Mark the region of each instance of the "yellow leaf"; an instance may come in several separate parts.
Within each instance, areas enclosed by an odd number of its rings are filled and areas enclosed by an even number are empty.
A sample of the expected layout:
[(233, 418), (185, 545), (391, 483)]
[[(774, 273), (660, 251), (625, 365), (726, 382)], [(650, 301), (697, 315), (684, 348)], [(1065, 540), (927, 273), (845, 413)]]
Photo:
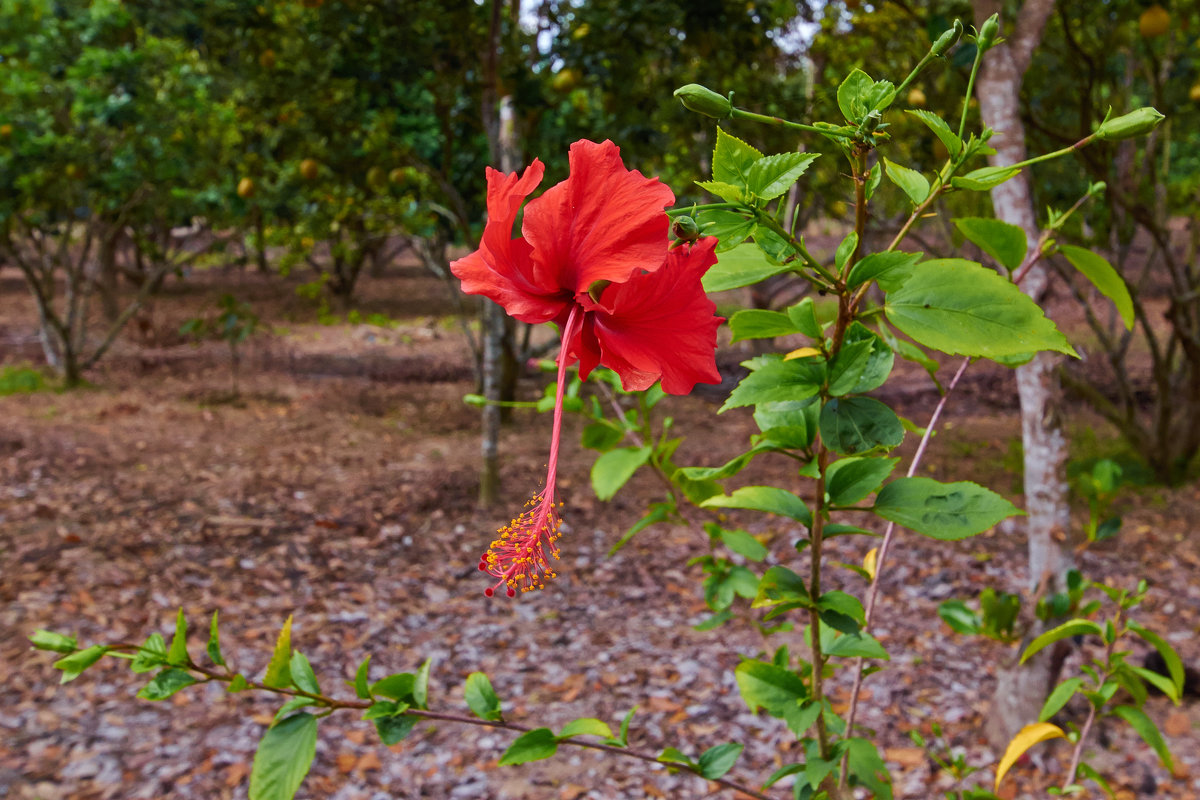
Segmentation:
[(872, 548), (866, 555), (863, 560), (863, 568), (868, 574), (871, 580), (874, 580), (876, 572), (877, 556), (878, 548)]
[(822, 353), (817, 348), (811, 347), (805, 347), (792, 351), (785, 355), (784, 360), (790, 360), (804, 358), (814, 356), (818, 356)]
[(263, 680), (264, 685), (275, 688), (288, 688), (291, 684), (290, 662), (292, 653), (291, 642), (292, 615), (289, 615), (281, 630), (277, 640), (274, 652), (266, 670)]
[(1058, 726), (1043, 721), (1025, 726), (1010, 742), (997, 768), (994, 791), (998, 791), (999, 785), (1003, 777), (1021, 755), (1034, 745), (1052, 738), (1060, 738), (1066, 736)]

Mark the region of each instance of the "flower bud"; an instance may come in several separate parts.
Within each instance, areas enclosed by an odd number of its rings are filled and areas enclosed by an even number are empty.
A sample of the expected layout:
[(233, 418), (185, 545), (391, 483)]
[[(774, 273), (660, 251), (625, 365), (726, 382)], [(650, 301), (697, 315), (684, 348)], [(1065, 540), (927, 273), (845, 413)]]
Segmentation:
[(1153, 107), (1143, 107), (1134, 111), (1115, 118), (1106, 119), (1095, 132), (1096, 138), (1105, 141), (1115, 141), (1142, 136), (1152, 131), (1165, 117)]
[(944, 32), (933, 44), (930, 52), (935, 57), (943, 55), (958, 39), (962, 35), (963, 27), (961, 20), (956, 19), (952, 27)]
[(671, 232), (674, 237), (685, 242), (694, 242), (700, 238), (700, 230), (698, 225), (692, 217), (683, 215), (674, 218), (671, 227)]
[(981, 52), (985, 52), (991, 48), (995, 43), (996, 38), (999, 32), (999, 14), (992, 14), (982, 25), (979, 30), (977, 38), (977, 46)]
[(724, 119), (730, 116), (732, 111), (732, 104), (729, 99), (699, 84), (689, 84), (675, 90), (674, 96), (678, 98), (686, 108), (694, 112), (718, 119)]

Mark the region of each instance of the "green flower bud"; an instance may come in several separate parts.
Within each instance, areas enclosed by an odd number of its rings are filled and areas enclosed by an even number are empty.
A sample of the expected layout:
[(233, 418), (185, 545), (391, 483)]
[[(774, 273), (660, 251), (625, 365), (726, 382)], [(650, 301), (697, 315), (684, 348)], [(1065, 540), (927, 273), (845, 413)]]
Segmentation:
[(983, 24), (979, 30), (977, 38), (977, 45), (981, 52), (985, 52), (991, 48), (995, 43), (999, 30), (999, 14), (992, 14)]
[(732, 112), (732, 104), (729, 99), (699, 84), (689, 84), (675, 90), (674, 96), (678, 98), (686, 108), (694, 112), (718, 119), (728, 118)]
[(1165, 117), (1153, 107), (1143, 107), (1134, 111), (1115, 118), (1109, 118), (1104, 121), (1095, 132), (1096, 138), (1105, 141), (1115, 141), (1137, 137), (1145, 135), (1152, 131)]
[(692, 217), (683, 215), (674, 218), (671, 227), (671, 232), (677, 239), (687, 242), (694, 242), (700, 238), (700, 230), (698, 225)]
[(933, 44), (930, 52), (935, 57), (943, 55), (958, 39), (962, 35), (963, 27), (961, 20), (956, 19), (952, 27), (944, 32)]

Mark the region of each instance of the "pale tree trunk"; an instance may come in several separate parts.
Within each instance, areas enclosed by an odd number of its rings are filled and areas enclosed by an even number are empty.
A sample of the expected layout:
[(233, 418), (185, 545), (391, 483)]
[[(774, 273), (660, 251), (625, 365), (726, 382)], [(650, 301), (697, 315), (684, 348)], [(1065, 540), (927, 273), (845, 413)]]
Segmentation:
[[(1030, 638), (1039, 632), (1032, 610), (1037, 597), (1061, 590), (1065, 573), (1073, 564), (1064, 543), (1070, 520), (1065, 471), (1068, 444), (1062, 428), (1062, 396), (1057, 370), (1064, 356), (1041, 352), (1028, 364), (1017, 369), (1024, 454), (1024, 480), (1029, 566), (1027, 593), (1023, 606), (1030, 626)], [(983, 123), (996, 131), (990, 143), (998, 152), (990, 159), (993, 166), (1015, 163), (1026, 159), (1025, 136), (1019, 113), (1021, 83), (1054, 5), (1054, 0), (1026, 0), (1021, 6), (1008, 41), (986, 53), (976, 88)], [(997, 686), (988, 720), (988, 735), (993, 744), (1003, 748), (1024, 725), (1036, 721), (1040, 709), (1058, 677), (1065, 651), (1049, 647), (1020, 667), (1016, 657), (997, 668)], [(1021, 227), (1031, 247), (1035, 247), (1039, 234), (1028, 176), (1025, 172), (991, 190), (996, 218)], [(1042, 301), (1050, 275), (1039, 262), (1026, 275), (1020, 288), (1036, 301)], [(1003, 6), (1002, 0), (973, 0), (976, 27)]]

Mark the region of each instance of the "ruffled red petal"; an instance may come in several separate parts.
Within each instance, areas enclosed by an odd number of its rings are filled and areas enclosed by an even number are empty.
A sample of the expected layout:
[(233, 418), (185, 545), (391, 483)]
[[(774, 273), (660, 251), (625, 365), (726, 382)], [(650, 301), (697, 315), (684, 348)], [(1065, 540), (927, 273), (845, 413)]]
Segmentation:
[(584, 140), (570, 146), (570, 176), (528, 204), (521, 229), (533, 249), (534, 275), (537, 285), (567, 288), (573, 293), (584, 292), (597, 281), (623, 282), (640, 271), (659, 268), (670, 222), (663, 210), (674, 202), (673, 192), (656, 178), (647, 178), (639, 172), (626, 169), (620, 157), (619, 148), (610, 141), (596, 143)]
[(716, 262), (714, 237), (705, 237), (690, 247), (682, 246), (668, 251), (662, 268), (650, 273), (642, 273), (621, 284), (612, 284), (603, 293), (588, 315), (589, 323), (571, 350), (581, 358), (581, 375), (584, 355), (599, 351), (599, 364), (615, 370), (620, 376), (625, 390), (642, 390), (661, 379), (664, 391), (673, 394), (688, 394), (696, 383), (718, 383), (722, 380), (715, 364), (716, 333), (722, 318), (715, 316), (715, 304), (707, 297), (701, 284), (702, 275)]
[(504, 307), (508, 314), (523, 322), (540, 323), (556, 318), (573, 299), (570, 292), (564, 292), (559, 284), (538, 282), (530, 255), (531, 246), (525, 239), (512, 237), (514, 224), (523, 202), (540, 183), (544, 174), (544, 165), (536, 158), (518, 179), (517, 173), (507, 174), (490, 168), (486, 170), (488, 189), (487, 200), (488, 218), (478, 251), (451, 263), (450, 267), (453, 274), (460, 279), (464, 293), (484, 295)]

